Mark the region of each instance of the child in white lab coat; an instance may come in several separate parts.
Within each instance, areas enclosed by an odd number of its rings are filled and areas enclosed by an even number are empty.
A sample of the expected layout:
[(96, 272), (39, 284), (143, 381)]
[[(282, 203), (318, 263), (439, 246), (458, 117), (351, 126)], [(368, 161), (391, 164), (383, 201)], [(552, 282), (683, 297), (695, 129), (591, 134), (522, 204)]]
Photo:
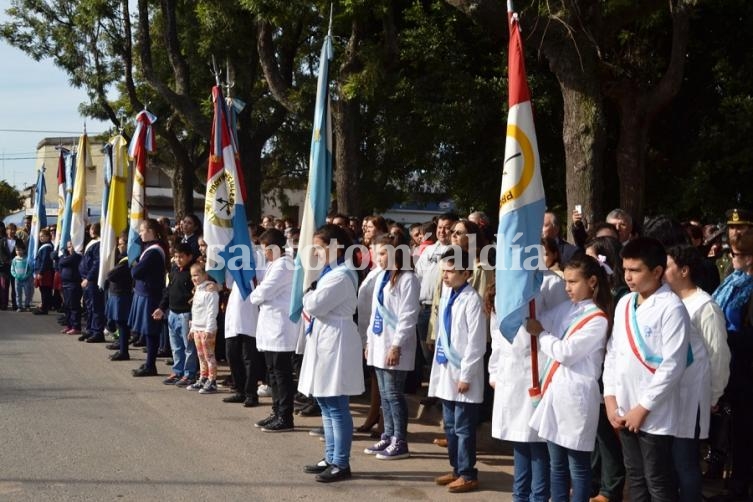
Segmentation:
[(529, 319), (526, 326), (528, 332), (539, 337), (540, 350), (548, 357), (540, 382), (542, 397), (529, 423), (542, 439), (547, 440), (550, 460), (550, 483), (551, 501), (558, 502), (575, 501), (588, 502), (591, 488), (591, 453), (594, 449), (601, 397), (598, 382), (602, 366), (612, 304), (612, 298), (607, 276), (597, 259), (584, 255), (570, 259), (564, 270), (565, 288), (570, 300), (543, 314), (539, 320)]
[(478, 488), (477, 471), (475, 467), (476, 455), (476, 431), (480, 406), (483, 400), (484, 382), (484, 356), (486, 348), (486, 318), (479, 295), (467, 282), (473, 270), (469, 255), (456, 246), (452, 246), (441, 257), (440, 268), (445, 289), (440, 301), (438, 335), (434, 353), (435, 363), (432, 368), (428, 395), (440, 398), (442, 402), (444, 427), (448, 443), (448, 455), (453, 471), (437, 478), (436, 483), (447, 487), (451, 493), (469, 492)]

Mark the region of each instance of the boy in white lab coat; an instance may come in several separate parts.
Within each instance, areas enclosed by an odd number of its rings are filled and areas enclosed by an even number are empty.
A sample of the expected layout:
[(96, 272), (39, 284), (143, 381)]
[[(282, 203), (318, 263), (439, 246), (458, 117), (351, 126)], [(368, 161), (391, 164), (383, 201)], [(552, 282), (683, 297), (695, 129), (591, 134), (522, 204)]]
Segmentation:
[(448, 486), (451, 493), (469, 492), (478, 488), (477, 471), (475, 467), (476, 455), (476, 430), (480, 405), (483, 401), (484, 371), (483, 359), (486, 348), (486, 318), (479, 295), (467, 282), (472, 273), (472, 263), (468, 254), (454, 245), (441, 256), (440, 268), (444, 285), (439, 311), (438, 334), (430, 380), (428, 395), (442, 399), (444, 427), (448, 443), (448, 454), (453, 471), (437, 478), (435, 483)]
[(672, 457), (672, 437), (678, 433), (679, 416), (682, 412), (679, 401), (679, 385), (689, 359), (689, 341), (690, 319), (682, 302), (662, 280), (667, 262), (666, 251), (658, 240), (647, 238), (638, 238), (627, 243), (621, 253), (626, 282), (632, 293), (624, 296), (617, 305), (612, 336), (608, 343), (603, 375), (605, 408), (610, 424), (619, 431), (631, 500), (675, 500), (677, 496)]

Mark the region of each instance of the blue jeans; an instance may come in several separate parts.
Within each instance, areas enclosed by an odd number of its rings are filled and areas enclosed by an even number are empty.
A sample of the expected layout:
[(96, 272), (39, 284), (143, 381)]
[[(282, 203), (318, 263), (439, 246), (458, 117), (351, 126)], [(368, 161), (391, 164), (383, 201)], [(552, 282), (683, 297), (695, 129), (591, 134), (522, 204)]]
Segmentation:
[(514, 477), (513, 486), (513, 502), (548, 502), (550, 493), (549, 478), (549, 455), (546, 443), (540, 442), (513, 442)]
[(198, 364), (198, 359), (195, 344), (193, 340), (188, 340), (190, 312), (184, 313), (177, 313), (169, 311), (168, 316), (169, 338), (172, 350), (173, 360), (172, 372), (177, 375), (182, 377), (195, 378)]
[(30, 277), (25, 279), (15, 279), (15, 286), (16, 302), (17, 308), (29, 308), (33, 296), (34, 288), (33, 279)]
[(384, 433), (390, 437), (394, 437), (400, 440), (405, 440), (407, 436), (407, 429), (408, 411), (407, 404), (404, 392), (405, 382), (409, 371), (394, 370), (375, 368), (375, 372), (380, 393), (382, 410), (384, 422)]
[[(551, 442), (547, 442), (550, 460), (551, 502), (588, 502), (590, 497), (591, 481), (591, 452), (578, 451), (566, 448)], [(569, 491), (572, 485), (572, 499)]]
[(452, 401), (442, 400), (444, 428), (448, 443), (448, 456), (455, 475), (460, 476), (467, 480), (476, 480), (478, 473), (475, 467), (476, 459), (476, 430), (478, 423), (480, 404), (476, 403), (463, 403)]
[(315, 397), (321, 409), (325, 441), (325, 459), (327, 463), (336, 465), (341, 468), (349, 467), (349, 459), (352, 442), (353, 422), (349, 407), (349, 395), (328, 397)]

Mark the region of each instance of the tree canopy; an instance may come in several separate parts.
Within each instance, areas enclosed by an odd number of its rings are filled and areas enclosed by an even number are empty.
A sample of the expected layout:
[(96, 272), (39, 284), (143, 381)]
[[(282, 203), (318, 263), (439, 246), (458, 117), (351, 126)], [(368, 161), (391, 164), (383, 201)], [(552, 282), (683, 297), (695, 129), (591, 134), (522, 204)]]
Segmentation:
[[(519, 2), (548, 205), (566, 214), (576, 204), (583, 204), (589, 217), (602, 219), (606, 211), (621, 204), (639, 216), (646, 212), (668, 212), (680, 217), (719, 217), (741, 186), (727, 181), (751, 173), (750, 116), (753, 106), (749, 89), (753, 64), (749, 43), (753, 6), (741, 0), (630, 2), (624, 0), (548, 1)], [(322, 1), (233, 0), (14, 0), (0, 32), (7, 41), (38, 60), (48, 58), (69, 74), (71, 85), (87, 89), (91, 101), (79, 107), (85, 114), (118, 123), (117, 110), (122, 107), (132, 116), (146, 105), (158, 116), (159, 158), (173, 179), (177, 213), (189, 210), (192, 187), (200, 187), (205, 177), (211, 114), (209, 91), (214, 82), (209, 63), (214, 55), (232, 95), (248, 104), (239, 117), (239, 142), (253, 217), (258, 215), (262, 195), (273, 196), (284, 188), (305, 186), (319, 51), (329, 21), (330, 4)], [(335, 150), (335, 201), (339, 211), (358, 215), (383, 210), (397, 202), (453, 198), (461, 210), (482, 210), (496, 216), (505, 137), (507, 73), (505, 3), (494, 0), (342, 0), (334, 4), (335, 59), (331, 65)]]

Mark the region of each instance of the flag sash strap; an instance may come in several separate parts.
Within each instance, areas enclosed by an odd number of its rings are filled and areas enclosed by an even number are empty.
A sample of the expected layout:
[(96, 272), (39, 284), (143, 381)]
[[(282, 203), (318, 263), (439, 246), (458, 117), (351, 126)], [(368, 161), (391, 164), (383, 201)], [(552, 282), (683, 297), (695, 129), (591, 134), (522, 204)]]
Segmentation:
[[(662, 357), (652, 354), (647, 346), (638, 326), (637, 317), (637, 305), (638, 293), (633, 293), (631, 298), (626, 303), (625, 320), (627, 337), (631, 350), (638, 360), (647, 370), (653, 374), (663, 361)], [(692, 349), (689, 343), (686, 360), (686, 367), (691, 365), (694, 360)]]
[[(320, 280), (326, 275), (331, 273), (333, 276), (339, 274), (346, 274), (353, 284), (356, 291), (358, 291), (358, 280), (355, 272), (349, 268), (347, 264), (341, 263), (334, 268), (325, 271), (319, 276), (318, 280)], [(316, 317), (308, 315), (305, 311), (301, 313), (305, 323), (308, 320), (308, 325), (305, 331), (305, 335), (309, 335), (313, 332), (313, 328)]]
[[(451, 344), (445, 327), (444, 318), (444, 314), (437, 317), (439, 321), (438, 343), (439, 347), (436, 350), (442, 350), (445, 357), (453, 366), (459, 369), (461, 365), (461, 358), (454, 349)], [(443, 313), (447, 306), (449, 295), (443, 295), (440, 299), (439, 313)]]
[(139, 258), (139, 260), (143, 259), (143, 258), (147, 253), (148, 252), (154, 249), (158, 250), (164, 261), (165, 255), (164, 251), (162, 248), (159, 244), (153, 244), (144, 249)]
[[(595, 306), (586, 310), (577, 318), (572, 321), (559, 340), (564, 340), (571, 337), (593, 319), (600, 317), (607, 318), (607, 315), (600, 309)], [(550, 385), (554, 375), (561, 365), (558, 361), (550, 358), (547, 362), (543, 371), (539, 379), (539, 384), (543, 395)]]
[[(394, 330), (397, 325), (397, 315), (393, 312), (384, 304), (383, 299), (379, 294), (377, 297), (377, 313), (383, 320), (389, 328)], [(389, 271), (385, 270), (380, 281), (377, 281), (380, 285), (384, 278), (385, 275), (389, 275)]]
[(637, 320), (637, 306), (638, 293), (633, 293), (626, 303), (625, 314), (625, 322), (627, 339), (629, 343), (631, 350), (640, 363), (650, 372), (653, 374), (663, 361), (662, 357), (651, 353), (640, 330)]

